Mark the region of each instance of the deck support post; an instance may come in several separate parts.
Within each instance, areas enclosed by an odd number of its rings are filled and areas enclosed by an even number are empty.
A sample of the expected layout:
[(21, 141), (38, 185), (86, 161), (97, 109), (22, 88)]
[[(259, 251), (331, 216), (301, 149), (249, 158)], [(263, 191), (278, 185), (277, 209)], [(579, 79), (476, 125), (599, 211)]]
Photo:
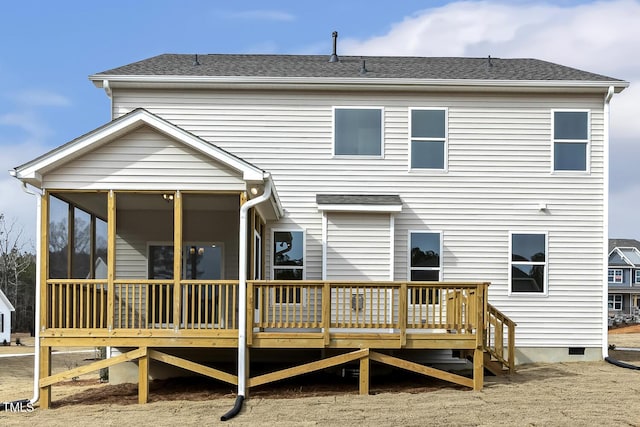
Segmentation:
[(367, 356), (360, 359), (359, 368), (359, 395), (369, 395), (369, 380), (370, 374), (369, 370), (370, 366), (370, 361), (368, 353)]
[(473, 356), (473, 387), (474, 391), (482, 390), (483, 386), (484, 372), (484, 356), (482, 348), (475, 348)]
[(143, 347), (142, 350), (144, 350), (144, 355), (138, 359), (138, 404), (144, 404), (148, 402), (149, 386), (149, 356), (147, 347)]
[[(47, 346), (40, 346), (40, 362), (39, 366), (40, 374), (40, 378), (45, 378), (51, 376), (51, 347)], [(41, 409), (49, 409), (51, 404), (51, 385), (47, 385), (49, 386), (40, 387), (40, 395), (39, 404)]]

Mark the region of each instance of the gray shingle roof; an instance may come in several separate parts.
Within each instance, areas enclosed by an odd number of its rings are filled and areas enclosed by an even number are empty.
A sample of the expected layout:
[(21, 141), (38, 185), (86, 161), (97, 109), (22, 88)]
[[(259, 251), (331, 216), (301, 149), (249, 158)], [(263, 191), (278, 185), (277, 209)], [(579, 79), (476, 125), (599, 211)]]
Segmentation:
[[(91, 77), (105, 76), (144, 76), (265, 77), (373, 78), (430, 79), (469, 79), (541, 81), (569, 81), (624, 82), (620, 80), (536, 59), (511, 59), (491, 58), (489, 66), (489, 58), (437, 57), (391, 57), (373, 56), (369, 57), (341, 56), (338, 63), (328, 63), (329, 55), (260, 55), (218, 54), (198, 55), (199, 65), (194, 65), (195, 54), (163, 54), (154, 57), (99, 73)], [(364, 59), (367, 72), (361, 75), (360, 69)]]
[(620, 248), (627, 247), (633, 247), (639, 250), (640, 250), (640, 241), (633, 239), (609, 239), (608, 244), (609, 242), (609, 253), (614, 249), (617, 247)]
[(362, 194), (358, 195), (352, 194), (316, 194), (316, 203), (319, 205), (376, 205), (387, 206), (402, 205), (402, 201), (399, 195), (384, 195), (372, 194), (366, 195)]

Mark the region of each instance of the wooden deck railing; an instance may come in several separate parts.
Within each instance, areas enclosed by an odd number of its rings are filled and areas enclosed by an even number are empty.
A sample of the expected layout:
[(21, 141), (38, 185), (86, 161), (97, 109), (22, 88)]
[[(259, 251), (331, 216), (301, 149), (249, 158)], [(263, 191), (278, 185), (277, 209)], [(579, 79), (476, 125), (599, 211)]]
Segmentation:
[(453, 331), (457, 333), (474, 333), (483, 317), (478, 317), (478, 308), (483, 307), (487, 284), (479, 283), (403, 282), (354, 282), (320, 281), (249, 281), (247, 294), (251, 296), (248, 309), (253, 312), (253, 328), (268, 329), (339, 329), (362, 330), (434, 330)]
[(47, 313), (46, 320), (48, 328), (72, 328), (76, 329), (107, 328), (107, 298), (108, 294), (106, 281), (96, 280), (56, 279), (48, 282), (47, 297)]
[[(478, 326), (478, 308), (484, 307), (485, 283), (392, 282), (284, 281), (248, 281), (248, 312), (252, 313), (250, 327), (262, 329), (293, 329), (408, 330), (440, 330), (461, 333), (474, 333)], [(181, 280), (179, 293), (174, 292), (174, 280), (114, 280), (112, 291), (105, 280), (49, 279), (47, 283), (47, 328), (100, 329), (204, 329), (237, 329), (238, 283), (234, 281)], [(490, 325), (499, 325), (504, 316), (493, 316), (497, 319)], [(179, 307), (175, 307), (177, 295)]]
[(46, 328), (61, 329), (177, 329), (219, 329), (237, 330), (237, 305), (238, 281), (211, 281), (185, 280), (180, 282), (177, 322), (176, 318), (174, 284), (174, 280), (115, 280), (111, 290), (106, 280), (51, 279), (47, 281)]
[[(326, 343), (330, 332), (365, 332), (410, 334), (446, 332), (477, 337), (479, 344), (496, 359), (513, 370), (514, 358), (515, 323), (487, 302), (488, 283), (297, 281), (249, 281), (247, 291), (248, 331), (295, 332), (312, 332), (323, 335)], [(114, 280), (111, 290), (106, 280), (49, 279), (47, 283), (46, 328), (54, 329), (159, 330), (216, 330), (236, 331), (238, 327), (238, 281), (221, 281), (182, 280), (176, 293), (174, 280)]]

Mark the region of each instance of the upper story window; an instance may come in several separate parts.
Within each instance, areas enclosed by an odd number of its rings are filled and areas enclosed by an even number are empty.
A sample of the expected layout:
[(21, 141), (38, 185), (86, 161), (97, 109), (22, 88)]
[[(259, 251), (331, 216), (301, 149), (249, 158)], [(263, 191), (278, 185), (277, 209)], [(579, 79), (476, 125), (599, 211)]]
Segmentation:
[(622, 269), (609, 269), (608, 272), (608, 282), (611, 283), (623, 283), (623, 273)]
[(410, 115), (411, 119), (410, 162), (411, 169), (419, 169), (442, 170), (446, 169), (447, 129), (447, 109), (410, 109)]
[(511, 293), (546, 293), (547, 262), (546, 251), (547, 253), (546, 234), (540, 233), (512, 233), (511, 238), (511, 255), (510, 259), (511, 269)]
[(383, 112), (382, 108), (351, 107), (336, 107), (334, 110), (334, 154), (338, 156), (382, 156), (383, 150), (382, 136), (383, 134)]
[(553, 171), (588, 171), (589, 123), (589, 111), (553, 111), (553, 140), (554, 144), (553, 153)]
[(640, 283), (640, 270), (635, 270), (635, 283)]

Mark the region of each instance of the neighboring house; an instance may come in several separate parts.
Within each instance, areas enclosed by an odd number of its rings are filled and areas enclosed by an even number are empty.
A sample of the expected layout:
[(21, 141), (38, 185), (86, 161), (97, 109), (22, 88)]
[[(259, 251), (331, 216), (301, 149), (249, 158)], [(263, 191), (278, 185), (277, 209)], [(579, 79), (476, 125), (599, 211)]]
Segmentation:
[(610, 315), (620, 314), (633, 315), (637, 315), (640, 308), (640, 242), (633, 239), (609, 239), (608, 286), (609, 292), (608, 301), (609, 311)]
[[(602, 359), (607, 349), (606, 306), (609, 102), (628, 82), (535, 59), (461, 58), (345, 57), (330, 63), (327, 56), (281, 55), (184, 55), (166, 54), (89, 76), (111, 98), (112, 121), (13, 170), (13, 176), (44, 191), (41, 200), (41, 247), (50, 249), (47, 268), (41, 271), (43, 361), (53, 345), (108, 345), (127, 353), (114, 357), (111, 363), (139, 360), (140, 401), (146, 401), (149, 360), (157, 360), (239, 385), (241, 390), (292, 375), (349, 362), (359, 362), (361, 392), (368, 390), (369, 361), (391, 364), (480, 389), (489, 357), (511, 367), (514, 363)], [(93, 255), (83, 261), (72, 248), (74, 232), (60, 236), (58, 224), (73, 224), (78, 217), (92, 226)], [(291, 370), (250, 377), (244, 366), (245, 360), (288, 360), (295, 356), (317, 361)], [(451, 359), (452, 354), (474, 357), (472, 380), (422, 365)], [(49, 386), (66, 376), (52, 376), (46, 363), (41, 369), (44, 406), (48, 406)], [(239, 347), (238, 375), (209, 368), (230, 361)], [(107, 279), (99, 279), (91, 268), (99, 252), (107, 265)], [(512, 320), (518, 325), (514, 349)], [(46, 236), (60, 237), (53, 246)]]
[(0, 291), (0, 344), (1, 346), (4, 342), (9, 343), (11, 342), (11, 325), (12, 313), (16, 310), (1, 289)]

